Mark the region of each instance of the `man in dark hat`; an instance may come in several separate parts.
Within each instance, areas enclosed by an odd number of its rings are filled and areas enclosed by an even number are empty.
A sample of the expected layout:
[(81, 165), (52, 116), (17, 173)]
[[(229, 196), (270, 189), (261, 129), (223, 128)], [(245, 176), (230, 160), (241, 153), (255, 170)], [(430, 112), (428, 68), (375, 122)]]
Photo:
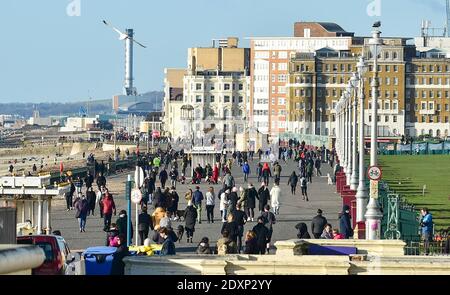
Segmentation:
[(312, 219), (311, 228), (311, 230), (315, 239), (319, 239), (325, 227), (325, 226), (328, 222), (326, 218), (322, 216), (323, 211), (320, 209), (317, 210), (317, 215)]

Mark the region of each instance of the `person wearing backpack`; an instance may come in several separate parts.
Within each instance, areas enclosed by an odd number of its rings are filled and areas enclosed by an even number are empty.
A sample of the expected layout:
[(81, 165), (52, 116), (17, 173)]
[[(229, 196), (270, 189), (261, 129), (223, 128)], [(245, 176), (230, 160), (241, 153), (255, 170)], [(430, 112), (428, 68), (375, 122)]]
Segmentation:
[(237, 253), (237, 249), (236, 244), (233, 240), (229, 238), (229, 233), (226, 229), (222, 231), (222, 238), (219, 239), (216, 244), (218, 256), (219, 255), (233, 254)]
[(306, 201), (309, 201), (307, 191), (307, 178), (303, 175), (300, 180), (301, 186), (301, 188), (303, 200), (305, 200), (306, 197)]

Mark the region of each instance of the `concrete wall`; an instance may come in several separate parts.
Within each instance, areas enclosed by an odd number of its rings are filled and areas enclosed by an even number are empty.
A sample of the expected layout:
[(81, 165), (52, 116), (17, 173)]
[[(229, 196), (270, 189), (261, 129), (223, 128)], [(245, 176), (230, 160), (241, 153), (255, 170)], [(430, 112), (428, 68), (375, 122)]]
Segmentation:
[[(282, 241), (275, 243), (277, 250), (276, 255), (228, 255), (224, 256), (212, 255), (181, 255), (160, 257), (150, 256), (125, 257), (125, 273), (129, 275), (259, 275), (403, 275), (408, 274), (412, 275), (435, 274), (450, 275), (450, 256), (431, 257), (417, 256), (405, 256), (403, 251), (405, 243), (401, 241), (393, 240), (370, 241), (362, 240), (294, 240)], [(324, 256), (304, 255), (306, 247), (310, 244), (357, 247), (359, 254), (347, 256)]]

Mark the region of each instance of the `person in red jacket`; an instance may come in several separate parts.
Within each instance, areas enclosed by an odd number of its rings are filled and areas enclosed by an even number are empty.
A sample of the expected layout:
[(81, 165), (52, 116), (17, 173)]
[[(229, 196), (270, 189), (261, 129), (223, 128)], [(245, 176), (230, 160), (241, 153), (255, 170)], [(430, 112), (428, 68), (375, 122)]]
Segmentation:
[(212, 177), (212, 179), (215, 185), (216, 184), (218, 183), (219, 171), (219, 170), (217, 163), (216, 165), (214, 165)]
[(109, 192), (107, 188), (105, 191), (105, 196), (102, 201), (103, 203), (103, 207), (104, 225), (104, 229), (106, 229), (106, 230), (110, 228), (111, 222), (112, 214), (116, 215), (116, 208), (115, 203), (113, 197)]

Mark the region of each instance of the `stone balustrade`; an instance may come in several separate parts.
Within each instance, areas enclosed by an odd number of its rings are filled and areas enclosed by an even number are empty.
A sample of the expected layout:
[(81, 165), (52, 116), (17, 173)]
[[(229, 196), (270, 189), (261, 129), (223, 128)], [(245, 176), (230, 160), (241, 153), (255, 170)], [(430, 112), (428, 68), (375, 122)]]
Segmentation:
[(400, 240), (362, 240), (344, 239), (340, 240), (320, 239), (309, 239), (301, 240), (295, 239), (293, 240), (279, 241), (274, 244), (277, 249), (277, 255), (283, 256), (304, 255), (308, 254), (308, 245), (312, 244), (316, 245), (327, 246), (356, 247), (358, 254), (388, 257), (393, 256), (395, 257), (404, 255), (404, 248), (406, 243)]

